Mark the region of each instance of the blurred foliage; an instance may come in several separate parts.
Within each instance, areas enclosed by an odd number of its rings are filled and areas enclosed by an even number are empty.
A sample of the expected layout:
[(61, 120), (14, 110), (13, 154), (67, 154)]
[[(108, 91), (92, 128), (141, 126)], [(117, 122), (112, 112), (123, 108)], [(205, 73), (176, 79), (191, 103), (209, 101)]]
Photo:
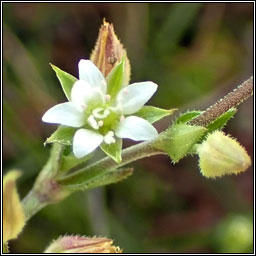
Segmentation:
[[(89, 58), (104, 16), (108, 22), (113, 22), (117, 34), (126, 48), (132, 67), (132, 81), (152, 80), (159, 85), (159, 90), (150, 103), (159, 107), (178, 108), (182, 111), (189, 109), (204, 109), (252, 74), (253, 38), (253, 3), (3, 3), (3, 126), (4, 172), (14, 167), (23, 170), (23, 175), (18, 184), (21, 198), (29, 191), (38, 172), (45, 162), (49, 153), (49, 146), (44, 147), (43, 142), (57, 127), (41, 123), (42, 114), (51, 106), (64, 101), (64, 96), (56, 78), (48, 63), (52, 63), (77, 77), (79, 58)], [(121, 183), (83, 193), (77, 193), (58, 205), (48, 206), (31, 219), (19, 239), (10, 243), (10, 248), (13, 253), (32, 253), (42, 252), (51, 240), (65, 234), (99, 235), (111, 237), (126, 252), (180, 252), (185, 253), (252, 252), (252, 233), (253, 183), (252, 168), (243, 174), (215, 180), (207, 180), (199, 174), (196, 157), (185, 159), (173, 167), (168, 157), (159, 156), (145, 159), (133, 164), (135, 168), (134, 175)], [(252, 130), (252, 99), (240, 107), (236, 117), (229, 124), (226, 130), (239, 140), (251, 156), (253, 147)], [(162, 131), (172, 119), (167, 117), (165, 121), (157, 123), (157, 128)], [(225, 220), (227, 215), (240, 216)]]

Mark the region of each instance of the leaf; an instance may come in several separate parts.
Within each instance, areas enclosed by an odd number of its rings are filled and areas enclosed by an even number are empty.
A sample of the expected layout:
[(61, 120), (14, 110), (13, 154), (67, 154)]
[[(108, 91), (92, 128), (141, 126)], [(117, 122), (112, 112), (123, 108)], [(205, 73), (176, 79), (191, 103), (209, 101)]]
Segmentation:
[(88, 161), (94, 154), (92, 153), (85, 156), (81, 158), (76, 158), (72, 152), (70, 154), (66, 156), (64, 155), (63, 154), (62, 161), (60, 168), (60, 172), (64, 172), (68, 171), (82, 163), (84, 163)]
[(60, 82), (63, 90), (68, 100), (71, 101), (71, 91), (74, 84), (77, 80), (77, 78), (76, 78), (70, 74), (64, 71), (63, 71), (59, 68), (52, 64), (50, 64), (54, 71), (55, 71), (56, 75)]
[(208, 132), (210, 133), (218, 129), (222, 129), (232, 117), (236, 114), (237, 110), (236, 108), (232, 108), (220, 116), (207, 126)]
[(124, 71), (125, 59), (123, 58), (121, 62), (113, 68), (106, 78), (107, 82), (107, 94), (112, 95), (110, 96), (114, 98), (120, 90), (122, 88), (124, 79)]
[(106, 173), (102, 175), (97, 177), (86, 185), (86, 189), (92, 189), (101, 186), (103, 186), (119, 182), (125, 179), (131, 175), (132, 175), (133, 171), (133, 168), (125, 168), (121, 169), (117, 169)]
[(162, 136), (157, 140), (153, 146), (157, 148), (162, 150), (168, 154), (174, 162), (177, 162), (187, 154), (189, 150), (200, 138), (206, 131), (207, 130), (205, 127), (197, 126), (193, 126), (185, 124), (174, 124), (166, 131), (159, 135)]
[(72, 145), (73, 137), (75, 133), (77, 130), (77, 128), (70, 127), (60, 125), (57, 130), (45, 141), (45, 144), (50, 143), (57, 142), (64, 145)]
[(133, 168), (126, 168), (122, 169), (117, 169), (106, 172), (91, 179), (83, 182), (77, 183), (68, 184), (68, 182), (65, 182), (65, 184), (62, 184), (63, 187), (70, 190), (86, 190), (115, 183), (119, 182), (125, 179), (130, 176), (133, 172)]
[(17, 179), (20, 175), (20, 171), (14, 170), (9, 172), (4, 176), (3, 181), (3, 244), (12, 239), (18, 238), (17, 237), (22, 230), (25, 224), (25, 215), (18, 195), (15, 183)]
[(108, 144), (104, 143), (101, 144), (101, 148), (103, 151), (105, 153), (115, 161), (115, 162), (120, 163), (122, 160), (121, 156), (122, 146), (122, 139), (118, 138), (117, 138), (115, 143)]
[(189, 111), (180, 115), (175, 121), (175, 123), (179, 124), (180, 123), (186, 123), (190, 121), (202, 113), (202, 111), (199, 111), (195, 110), (193, 111)]
[(151, 106), (143, 106), (139, 111), (135, 113), (135, 115), (144, 119), (151, 123), (153, 123), (163, 118), (172, 114), (177, 109), (169, 109), (171, 110), (163, 109)]

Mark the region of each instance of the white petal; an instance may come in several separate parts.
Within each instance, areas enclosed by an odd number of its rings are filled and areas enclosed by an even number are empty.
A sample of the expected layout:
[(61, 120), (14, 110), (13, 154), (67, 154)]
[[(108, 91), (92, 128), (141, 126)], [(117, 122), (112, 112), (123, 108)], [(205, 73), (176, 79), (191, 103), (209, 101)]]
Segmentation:
[(139, 83), (135, 83), (128, 86), (124, 88), (118, 93), (117, 98), (118, 105), (120, 105), (123, 109), (123, 113), (127, 115), (132, 114), (136, 112), (150, 99), (157, 89), (157, 84), (156, 84), (152, 82), (143, 82)]
[(90, 104), (100, 105), (102, 104), (106, 101), (105, 100), (104, 96), (100, 90), (96, 88), (92, 88), (90, 84), (88, 82), (81, 80), (77, 80), (79, 81), (76, 81), (72, 88), (71, 95), (71, 101), (79, 108), (81, 108), (81, 110), (85, 110), (89, 103)]
[(85, 123), (85, 119), (83, 114), (80, 110), (75, 107), (73, 103), (69, 102), (65, 102), (67, 103), (63, 103), (56, 105), (48, 110), (42, 117), (42, 121), (49, 123), (53, 123), (60, 124), (73, 127), (80, 127)]
[(86, 155), (90, 153), (95, 149), (101, 144), (103, 140), (103, 136), (100, 134), (90, 130), (86, 129), (80, 129), (75, 133), (73, 141), (73, 150), (74, 154), (77, 158), (81, 158)]
[(106, 87), (106, 81), (103, 75), (100, 71), (95, 65), (94, 63), (89, 60), (87, 60), (81, 59), (79, 63), (79, 79), (87, 82), (93, 87), (97, 87), (105, 94), (107, 88)]
[(130, 116), (121, 121), (115, 132), (116, 135), (121, 138), (128, 138), (137, 141), (151, 140), (157, 137), (158, 133), (157, 131), (149, 122), (144, 119), (140, 118), (136, 116)]

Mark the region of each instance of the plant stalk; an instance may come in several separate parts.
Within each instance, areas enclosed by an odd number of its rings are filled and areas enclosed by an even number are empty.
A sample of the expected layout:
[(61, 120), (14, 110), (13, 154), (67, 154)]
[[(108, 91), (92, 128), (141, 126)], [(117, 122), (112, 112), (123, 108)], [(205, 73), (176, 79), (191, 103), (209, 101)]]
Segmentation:
[[(40, 174), (33, 187), (38, 189), (32, 189), (22, 202), (27, 220), (48, 204), (58, 202), (62, 200), (71, 193), (66, 190), (62, 189), (62, 185), (69, 184), (72, 190), (72, 185), (83, 180), (88, 180), (109, 170), (116, 169), (139, 159), (150, 156), (160, 154), (165, 154), (164, 152), (153, 147), (153, 145), (156, 141), (150, 142), (145, 142), (135, 145), (123, 150), (122, 155), (122, 162), (117, 164), (110, 157), (106, 157), (99, 161), (88, 166), (83, 166), (76, 172), (63, 178), (56, 179), (51, 175), (58, 172), (59, 164), (61, 160), (61, 148), (55, 147), (47, 164)], [(208, 108), (201, 114), (190, 122), (191, 125), (206, 126), (231, 108), (239, 106), (245, 100), (253, 94), (253, 76), (246, 81), (213, 105)], [(39, 194), (43, 189), (44, 193)], [(42, 198), (42, 195), (47, 196)]]

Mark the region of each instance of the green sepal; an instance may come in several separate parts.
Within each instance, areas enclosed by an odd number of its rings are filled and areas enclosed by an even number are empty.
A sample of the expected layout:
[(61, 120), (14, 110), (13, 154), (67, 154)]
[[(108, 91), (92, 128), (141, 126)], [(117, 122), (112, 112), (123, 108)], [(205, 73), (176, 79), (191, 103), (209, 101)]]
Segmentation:
[(45, 141), (45, 144), (56, 142), (61, 144), (64, 145), (71, 145), (73, 140), (74, 135), (77, 130), (77, 128), (70, 127), (61, 125), (62, 126), (59, 126), (57, 130)]
[(64, 71), (63, 71), (59, 68), (52, 64), (50, 64), (52, 68), (55, 72), (57, 77), (61, 84), (63, 90), (68, 100), (71, 101), (71, 91), (74, 84), (77, 80), (77, 78), (76, 78), (70, 74)]
[(174, 124), (168, 129), (160, 135), (161, 137), (157, 140), (153, 146), (156, 148), (160, 149), (167, 153), (173, 161), (175, 163), (177, 162), (187, 154), (190, 149), (200, 138), (207, 130), (205, 127), (188, 125), (186, 124)]
[(237, 110), (236, 108), (232, 108), (220, 116), (207, 126), (208, 132), (209, 133), (213, 132), (213, 131), (222, 129), (232, 117), (236, 114)]
[(203, 112), (201, 111), (193, 110), (195, 111), (189, 111), (180, 115), (175, 121), (175, 123), (179, 124), (182, 123), (186, 123), (190, 121), (195, 118)]
[(113, 159), (116, 163), (120, 163), (122, 160), (121, 156), (122, 148), (122, 139), (118, 138), (116, 138), (116, 142), (115, 143), (107, 144), (105, 142), (101, 144), (101, 148), (103, 152)]
[(135, 113), (135, 115), (144, 119), (151, 123), (153, 123), (165, 117), (173, 114), (173, 112), (177, 109), (169, 109), (169, 110), (151, 106), (143, 106), (139, 111)]
[(106, 78), (107, 82), (107, 94), (109, 94), (113, 99), (124, 85), (124, 78), (125, 62), (125, 58), (123, 57), (121, 62), (113, 68)]

